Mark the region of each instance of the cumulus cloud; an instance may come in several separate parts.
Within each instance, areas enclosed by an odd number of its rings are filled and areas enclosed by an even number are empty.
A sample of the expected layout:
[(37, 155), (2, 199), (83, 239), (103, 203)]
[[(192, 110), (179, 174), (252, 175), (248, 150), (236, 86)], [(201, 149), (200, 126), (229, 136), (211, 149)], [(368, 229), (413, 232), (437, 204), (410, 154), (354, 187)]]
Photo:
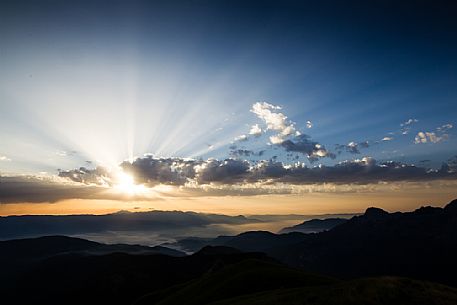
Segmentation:
[(306, 184), (307, 183), (327, 183), (348, 184), (352, 183), (361, 184), (401, 181), (424, 181), (437, 179), (456, 178), (456, 174), (448, 170), (448, 167), (444, 167), (439, 170), (432, 170), (392, 161), (384, 162), (378, 162), (372, 158), (368, 157), (356, 160), (340, 162), (334, 166), (321, 166), (309, 168), (301, 164), (286, 169), (286, 173), (277, 181), (282, 182)]
[(308, 120), (306, 123), (306, 128), (310, 129), (310, 128), (314, 127), (313, 126), (312, 122)]
[(358, 144), (355, 142), (349, 142), (346, 146), (347, 151), (354, 154), (360, 154), (360, 152), (358, 148)]
[(438, 143), (448, 139), (448, 135), (447, 134), (443, 134), (439, 136), (437, 135), (433, 132), (418, 132), (418, 133), (415, 137), (414, 143), (417, 144), (434, 143)]
[(280, 112), (281, 107), (264, 102), (258, 102), (252, 105), (251, 113), (252, 112), (257, 115), (257, 117), (264, 121), (266, 125), (266, 129), (276, 131), (279, 133), (270, 137), (270, 142), (273, 144), (279, 144), (283, 142), (288, 136), (295, 134), (296, 130), (295, 125), (292, 121), (289, 120), (287, 116)]
[(200, 184), (215, 182), (225, 182), (242, 181), (245, 176), (249, 171), (250, 166), (249, 162), (240, 160), (228, 159), (221, 161), (215, 159), (211, 159), (203, 163), (195, 166), (195, 174), (196, 181)]
[(11, 159), (3, 155), (0, 155), (0, 161), (3, 161), (7, 162), (11, 161)]
[(150, 155), (144, 157), (135, 159), (132, 163), (125, 161), (120, 166), (124, 171), (132, 175), (137, 183), (153, 185), (159, 184), (182, 185), (190, 179), (195, 178), (196, 172), (195, 167), (204, 162), (202, 161), (178, 158), (156, 158)]
[[(277, 185), (288, 186), (281, 189), (295, 189), (294, 185), (306, 187), (310, 185), (363, 185), (393, 182), (427, 182), (435, 180), (457, 180), (457, 157), (452, 158), (439, 169), (434, 169), (391, 161), (379, 162), (369, 157), (341, 162), (333, 166), (326, 166), (322, 165), (310, 167), (301, 162), (293, 164), (284, 164), (273, 159), (260, 161), (252, 163), (248, 161), (232, 159), (220, 160), (213, 159), (203, 160), (193, 160), (178, 158), (155, 158), (151, 155), (136, 159), (133, 163), (125, 162), (120, 165), (124, 171), (132, 175), (135, 181), (153, 189), (163, 195), (187, 196), (186, 191), (190, 189), (207, 191), (220, 190), (219, 195), (226, 195), (223, 190), (228, 188), (250, 190), (239, 194), (268, 192)], [(80, 169), (60, 172), (57, 180), (46, 180), (33, 177), (1, 177), (0, 186), (0, 203), (25, 202), (53, 202), (70, 198), (119, 200), (132, 199), (127, 195), (113, 192), (105, 180), (115, 183), (115, 178), (108, 172), (99, 168), (94, 170)], [(148, 194), (137, 194), (133, 199), (138, 200), (160, 200), (160, 197), (152, 197)], [(173, 192), (165, 191), (160, 192), (161, 185), (169, 185)]]
[(308, 135), (302, 134), (297, 136), (292, 140), (287, 140), (283, 141), (280, 145), (285, 148), (286, 151), (292, 152), (296, 152), (301, 153), (307, 156), (310, 161), (313, 162), (320, 158), (326, 157), (335, 158), (334, 154), (326, 150), (324, 146), (316, 142), (312, 141)]
[(249, 132), (249, 134), (255, 136), (255, 137), (259, 137), (262, 133), (262, 129), (260, 128), (258, 124), (256, 124), (252, 126)]
[(449, 135), (447, 132), (454, 127), (453, 126), (452, 124), (448, 123), (443, 125), (436, 128), (436, 132), (426, 132), (422, 131), (418, 132), (414, 139), (414, 143), (416, 144), (435, 143), (439, 143), (445, 141), (449, 139)]
[(79, 169), (76, 169), (64, 171), (59, 171), (59, 177), (67, 178), (75, 182), (87, 184), (105, 185), (108, 186), (112, 184), (111, 174), (103, 167), (98, 167), (94, 169), (88, 169), (84, 167), (80, 167)]

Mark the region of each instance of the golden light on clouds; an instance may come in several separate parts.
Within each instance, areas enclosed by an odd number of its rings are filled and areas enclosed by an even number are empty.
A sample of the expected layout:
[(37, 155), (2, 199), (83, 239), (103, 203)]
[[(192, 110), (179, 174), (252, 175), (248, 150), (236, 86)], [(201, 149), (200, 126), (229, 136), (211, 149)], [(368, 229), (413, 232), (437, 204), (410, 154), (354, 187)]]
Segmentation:
[(117, 181), (115, 185), (113, 186), (114, 190), (129, 195), (135, 195), (144, 194), (148, 192), (147, 188), (144, 185), (136, 184), (134, 180), (133, 176), (132, 176), (121, 171), (117, 174)]
[[(363, 191), (343, 192), (306, 192), (290, 194), (270, 194), (243, 196), (216, 196), (209, 194), (188, 194), (183, 197), (183, 191), (169, 186), (159, 192), (140, 197), (134, 196), (129, 201), (129, 193), (138, 191), (140, 186), (131, 183), (130, 179), (126, 177), (125, 183), (117, 187), (125, 192), (121, 200), (85, 199), (67, 199), (51, 203), (18, 203), (0, 204), (0, 215), (45, 214), (103, 214), (116, 212), (120, 210), (139, 211), (164, 210), (177, 210), (234, 215), (265, 214), (300, 214), (307, 215), (349, 213), (359, 213), (364, 211), (367, 207), (374, 206), (390, 211), (409, 211), (426, 205), (443, 206), (457, 197), (455, 183), (440, 182), (390, 185), (378, 185), (367, 188)], [(118, 192), (116, 185), (113, 190)]]

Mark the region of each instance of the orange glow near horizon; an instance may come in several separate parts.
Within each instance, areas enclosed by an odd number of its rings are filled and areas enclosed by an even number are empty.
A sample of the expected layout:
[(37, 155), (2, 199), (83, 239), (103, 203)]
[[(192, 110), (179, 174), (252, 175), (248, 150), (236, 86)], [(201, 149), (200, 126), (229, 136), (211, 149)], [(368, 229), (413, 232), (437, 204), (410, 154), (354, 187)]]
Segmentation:
[(176, 210), (233, 215), (272, 214), (297, 214), (308, 215), (354, 213), (362, 213), (367, 207), (375, 206), (391, 212), (398, 211), (410, 211), (425, 205), (443, 206), (457, 197), (457, 193), (453, 190), (432, 192), (429, 188), (421, 191), (404, 191), (390, 192), (338, 194), (330, 193), (313, 193), (302, 195), (269, 195), (247, 196), (165, 197), (158, 197), (152, 200), (100, 200), (74, 199), (64, 200), (54, 203), (22, 203), (0, 204), (0, 216), (17, 215), (37, 215), (41, 214), (54, 215), (85, 214), (103, 214), (112, 213), (122, 210), (126, 210), (134, 212), (157, 210)]

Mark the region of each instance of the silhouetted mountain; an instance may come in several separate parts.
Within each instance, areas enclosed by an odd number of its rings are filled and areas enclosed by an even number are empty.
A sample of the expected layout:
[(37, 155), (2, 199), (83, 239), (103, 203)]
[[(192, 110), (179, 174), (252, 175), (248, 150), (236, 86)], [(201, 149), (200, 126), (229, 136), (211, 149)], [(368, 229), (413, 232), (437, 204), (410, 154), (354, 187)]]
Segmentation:
[(423, 207), (412, 212), (402, 213), (390, 213), (378, 208), (368, 208), (364, 214), (350, 219), (327, 231), (313, 234), (294, 233), (278, 234), (261, 231), (248, 232), (233, 236), (223, 236), (213, 239), (191, 238), (180, 240), (174, 245), (187, 251), (197, 251), (206, 245), (219, 245), (231, 247), (244, 251), (262, 251), (284, 263), (309, 271), (341, 277), (376, 276), (388, 275), (403, 276), (436, 281), (457, 286), (457, 260), (457, 200), (455, 200), (444, 208), (430, 207)]
[(150, 247), (138, 245), (115, 244), (111, 245), (103, 244), (78, 238), (62, 236), (45, 236), (45, 237), (26, 239), (21, 239), (5, 241), (0, 241), (0, 259), (6, 261), (26, 261), (31, 259), (36, 260), (43, 259), (58, 255), (67, 254), (96, 255), (107, 254), (117, 252), (135, 254), (162, 254), (174, 256), (184, 256), (184, 253), (176, 250), (160, 246)]
[(204, 247), (209, 245), (212, 246), (225, 246), (235, 248), (247, 252), (261, 252), (273, 247), (279, 247), (300, 242), (305, 239), (305, 234), (296, 232), (278, 235), (267, 231), (248, 231), (235, 236), (220, 236), (216, 238), (202, 238), (194, 237), (182, 239), (170, 245), (175, 248), (182, 249), (183, 251), (194, 252), (198, 251)]
[(331, 230), (317, 234), (307, 235), (305, 239), (297, 244), (280, 247), (273, 247), (265, 252), (285, 263), (311, 271), (344, 277), (384, 275), (396, 275), (436, 281), (457, 285), (457, 279), (455, 275), (457, 271), (457, 214), (456, 210), (457, 201), (453, 201), (444, 208), (423, 207), (413, 212), (403, 213), (391, 213), (375, 208), (369, 208), (364, 215), (354, 217), (345, 223), (337, 226)]
[(190, 230), (216, 224), (232, 225), (252, 223), (256, 223), (261, 221), (254, 219), (250, 219), (243, 216), (231, 216), (216, 214), (208, 214), (191, 212), (173, 211), (129, 212), (122, 211), (117, 213), (102, 215), (59, 215), (55, 216), (45, 215), (35, 215), (13, 216), (0, 217), (0, 240), (29, 237), (37, 237), (45, 235), (68, 235), (120, 231), (155, 231)]
[(315, 219), (309, 220), (297, 225), (291, 227), (287, 227), (280, 230), (279, 234), (294, 232), (309, 233), (317, 233), (329, 230), (340, 224), (345, 223), (348, 219), (338, 218), (330, 218), (326, 219)]

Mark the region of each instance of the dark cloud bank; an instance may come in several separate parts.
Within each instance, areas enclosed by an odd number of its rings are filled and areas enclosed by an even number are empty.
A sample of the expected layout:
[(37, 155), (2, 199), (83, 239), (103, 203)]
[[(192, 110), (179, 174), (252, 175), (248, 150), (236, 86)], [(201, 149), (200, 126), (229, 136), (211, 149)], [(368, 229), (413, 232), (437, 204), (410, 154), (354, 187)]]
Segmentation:
[[(141, 157), (132, 162), (124, 162), (120, 165), (124, 171), (131, 174), (134, 178), (136, 183), (151, 187), (162, 184), (191, 189), (201, 186), (228, 186), (242, 183), (254, 187), (254, 183), (287, 183), (295, 185), (306, 185), (327, 183), (342, 184), (374, 184), (382, 182), (424, 182), (436, 180), (455, 180), (457, 176), (457, 162), (455, 157), (436, 170), (392, 161), (380, 162), (368, 157), (356, 160), (342, 162), (333, 166), (322, 166), (308, 167), (301, 163), (289, 165), (271, 160), (252, 163), (245, 160), (232, 159), (220, 160), (213, 159), (203, 160), (193, 160), (178, 158), (156, 158), (152, 156)], [(37, 202), (55, 202), (61, 200), (75, 198), (81, 199), (136, 200), (161, 200), (160, 196), (152, 198), (140, 194), (134, 195), (112, 192), (104, 186), (116, 185), (116, 177), (105, 169), (99, 167), (94, 169), (81, 168), (73, 170), (59, 172), (59, 176), (64, 179), (53, 180), (40, 179), (33, 177), (0, 177), (0, 203)], [(70, 183), (61, 183), (66, 180)]]
[[(437, 170), (392, 161), (380, 162), (368, 157), (356, 160), (342, 162), (333, 166), (324, 166), (308, 167), (301, 163), (286, 165), (280, 162), (268, 161), (260, 161), (254, 164), (245, 160), (229, 159), (222, 160), (210, 159), (205, 161), (199, 160), (190, 160), (178, 158), (155, 158), (151, 156), (136, 159), (133, 163), (123, 162), (121, 166), (125, 172), (131, 173), (137, 183), (152, 185), (160, 184), (183, 185), (191, 181), (201, 184), (215, 183), (220, 184), (230, 184), (242, 182), (260, 182), (270, 180), (278, 182), (287, 182), (301, 184), (308, 184), (329, 182), (340, 184), (351, 183), (362, 184), (382, 182), (409, 181), (423, 181), (441, 179), (455, 179), (457, 175), (457, 169), (453, 160), (443, 164), (441, 168)], [(79, 170), (61, 172), (60, 176), (69, 178), (75, 182), (88, 181), (95, 184), (105, 180), (97, 175), (100, 170)], [(291, 151), (298, 144), (291, 144)], [(305, 145), (304, 146), (295, 149), (305, 149)]]

